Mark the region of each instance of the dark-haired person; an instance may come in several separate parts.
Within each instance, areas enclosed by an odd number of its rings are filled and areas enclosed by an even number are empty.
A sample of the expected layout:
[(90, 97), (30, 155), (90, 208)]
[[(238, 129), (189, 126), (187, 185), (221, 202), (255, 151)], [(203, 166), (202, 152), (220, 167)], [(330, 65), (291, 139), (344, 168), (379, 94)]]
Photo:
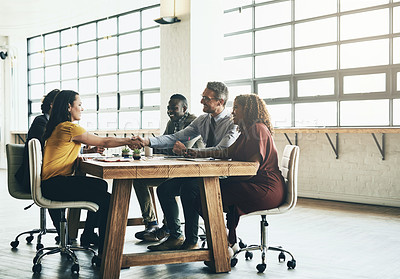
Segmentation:
[[(181, 141), (201, 135), (203, 139), (206, 143), (206, 147), (196, 150), (219, 150), (229, 147), (236, 139), (238, 135), (237, 127), (232, 121), (230, 113), (226, 108), (229, 92), (227, 86), (222, 82), (208, 82), (205, 89), (202, 94), (201, 99), (204, 114), (200, 115), (186, 128), (172, 135), (164, 135), (147, 139), (138, 138), (144, 146), (148, 145), (155, 148), (174, 148), (174, 152), (178, 154), (184, 154), (187, 150)], [(157, 187), (157, 193), (164, 215), (165, 222), (170, 235), (167, 240), (157, 245), (148, 246), (148, 249), (153, 251), (182, 249), (183, 250), (188, 250), (197, 248), (198, 234), (198, 224), (199, 214), (192, 205), (199, 191), (199, 184), (203, 180), (200, 178), (173, 178), (167, 180)], [(183, 235), (179, 218), (179, 209), (175, 197), (180, 196), (184, 211), (185, 223), (185, 238)], [(157, 230), (152, 233), (159, 233)]]
[[(143, 219), (145, 226), (145, 230), (136, 233), (135, 236), (138, 239), (148, 241), (159, 241), (168, 236), (167, 230), (158, 230), (158, 224), (155, 213), (148, 186), (156, 186), (166, 180), (164, 179), (154, 179), (147, 179), (135, 180), (133, 184), (135, 191), (141, 210)], [(173, 94), (170, 98), (167, 108), (167, 113), (170, 119), (167, 124), (163, 135), (168, 135), (173, 134), (185, 128), (196, 119), (195, 115), (188, 112), (188, 103), (186, 97), (180, 94)], [(198, 148), (203, 146), (202, 140), (198, 137), (191, 139), (184, 143), (187, 148)], [(162, 154), (173, 155), (172, 148), (168, 149), (154, 149), (155, 154), (160, 153)], [(157, 233), (150, 233), (156, 231), (157, 229)]]
[[(268, 111), (264, 101), (254, 94), (238, 95), (234, 101), (233, 110), (232, 114), (234, 123), (238, 125), (241, 134), (234, 144), (225, 150), (207, 151), (188, 150), (190, 157), (206, 157), (211, 156), (215, 158), (228, 159), (228, 158), (239, 161), (246, 161), (257, 162), (259, 165), (256, 175), (245, 177), (230, 177), (220, 180), (220, 185), (224, 210), (227, 214), (228, 241), (231, 247), (235, 245), (237, 241), (236, 230), (240, 216), (252, 212), (260, 210), (264, 210), (277, 207), (282, 203), (285, 195), (284, 188), (284, 179), (278, 166), (278, 159), (277, 150), (273, 138), (273, 129)], [(195, 205), (200, 209), (200, 197), (197, 197)]]
[(99, 208), (98, 212), (93, 212), (89, 211), (85, 225), (85, 230), (81, 237), (81, 241), (86, 238), (85, 233), (89, 239), (94, 233), (94, 228), (99, 226), (99, 240), (98, 247), (99, 257), (102, 254), (110, 199), (110, 195), (107, 191), (108, 186), (106, 181), (98, 178), (82, 176), (74, 176), (74, 170), (82, 144), (86, 144), (92, 146), (102, 146), (108, 148), (129, 145), (133, 142), (128, 138), (99, 137), (89, 133), (77, 124), (72, 123), (81, 119), (82, 105), (80, 97), (77, 92), (68, 90), (62, 90), (56, 97), (53, 103), (52, 110), (44, 135), (45, 144), (43, 160), (42, 175), (42, 190), (43, 196), (51, 200), (60, 201), (90, 201), (98, 204)]
[[(26, 192), (31, 192), (30, 185), (29, 159), (28, 148), (28, 144), (29, 140), (35, 138), (39, 140), (41, 144), (43, 150), (44, 143), (43, 136), (45, 129), (45, 127), (48, 121), (53, 101), (56, 96), (61, 90), (55, 89), (44, 96), (41, 106), (42, 115), (36, 116), (31, 125), (28, 132), (24, 148), (24, 153), (23, 162), (21, 166), (16, 173), (15, 176), (18, 182), (26, 188)], [(48, 209), (49, 214), (56, 229), (59, 235), (59, 229), (60, 213), (58, 209)]]

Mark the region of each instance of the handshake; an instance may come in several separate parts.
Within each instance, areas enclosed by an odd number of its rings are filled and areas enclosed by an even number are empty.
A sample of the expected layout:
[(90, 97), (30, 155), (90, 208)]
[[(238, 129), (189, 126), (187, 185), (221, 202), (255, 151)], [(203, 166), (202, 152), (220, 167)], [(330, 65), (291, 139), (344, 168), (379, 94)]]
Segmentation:
[(129, 148), (133, 150), (134, 149), (139, 149), (145, 146), (148, 146), (149, 144), (149, 140), (144, 138), (142, 138), (138, 136), (134, 136), (130, 139), (130, 143), (128, 144)]

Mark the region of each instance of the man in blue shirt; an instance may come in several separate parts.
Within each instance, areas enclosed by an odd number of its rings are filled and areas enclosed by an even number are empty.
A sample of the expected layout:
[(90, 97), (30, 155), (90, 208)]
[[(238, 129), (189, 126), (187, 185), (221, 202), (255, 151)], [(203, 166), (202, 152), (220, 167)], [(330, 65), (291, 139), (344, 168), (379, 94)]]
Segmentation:
[[(233, 123), (230, 113), (225, 107), (228, 99), (228, 89), (224, 83), (220, 82), (208, 82), (206, 88), (203, 92), (201, 102), (203, 106), (203, 110), (206, 114), (199, 116), (186, 128), (171, 135), (164, 135), (152, 138), (136, 138), (145, 146), (150, 146), (154, 148), (172, 148), (177, 155), (185, 153), (187, 148), (181, 143), (201, 135), (206, 144), (206, 150), (217, 150), (229, 147), (230, 145), (234, 143), (238, 136), (237, 126)], [(180, 249), (185, 250), (197, 248), (198, 234), (198, 222), (199, 216), (196, 210), (193, 206), (193, 200), (199, 191), (199, 183), (203, 183), (201, 178), (175, 178), (167, 180), (157, 187), (157, 193), (164, 215), (167, 224), (160, 229), (150, 232), (157, 235), (162, 230), (166, 230), (170, 233), (167, 240), (157, 245), (152, 245), (147, 248), (153, 251), (168, 250), (173, 250)], [(180, 227), (179, 210), (175, 197), (180, 195), (183, 207), (185, 220), (185, 231), (186, 241), (184, 238)]]

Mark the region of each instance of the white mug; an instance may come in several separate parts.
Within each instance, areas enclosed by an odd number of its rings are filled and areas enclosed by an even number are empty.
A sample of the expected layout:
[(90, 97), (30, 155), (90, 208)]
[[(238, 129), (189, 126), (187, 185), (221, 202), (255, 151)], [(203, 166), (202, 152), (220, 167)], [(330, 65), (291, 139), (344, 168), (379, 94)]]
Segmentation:
[(144, 149), (145, 155), (146, 157), (150, 157), (153, 156), (153, 148), (149, 147), (150, 146), (145, 146)]

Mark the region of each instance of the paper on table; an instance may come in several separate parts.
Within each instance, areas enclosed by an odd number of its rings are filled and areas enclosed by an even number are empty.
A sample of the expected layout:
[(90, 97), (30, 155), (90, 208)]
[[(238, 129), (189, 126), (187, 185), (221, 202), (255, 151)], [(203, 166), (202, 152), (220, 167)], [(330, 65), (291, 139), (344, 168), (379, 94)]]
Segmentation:
[(94, 160), (105, 162), (129, 162), (133, 160), (128, 158), (114, 157), (102, 157), (100, 158), (94, 158)]
[(207, 158), (176, 158), (179, 160), (195, 161), (201, 162), (210, 161), (218, 161), (222, 159), (217, 159), (210, 157)]

